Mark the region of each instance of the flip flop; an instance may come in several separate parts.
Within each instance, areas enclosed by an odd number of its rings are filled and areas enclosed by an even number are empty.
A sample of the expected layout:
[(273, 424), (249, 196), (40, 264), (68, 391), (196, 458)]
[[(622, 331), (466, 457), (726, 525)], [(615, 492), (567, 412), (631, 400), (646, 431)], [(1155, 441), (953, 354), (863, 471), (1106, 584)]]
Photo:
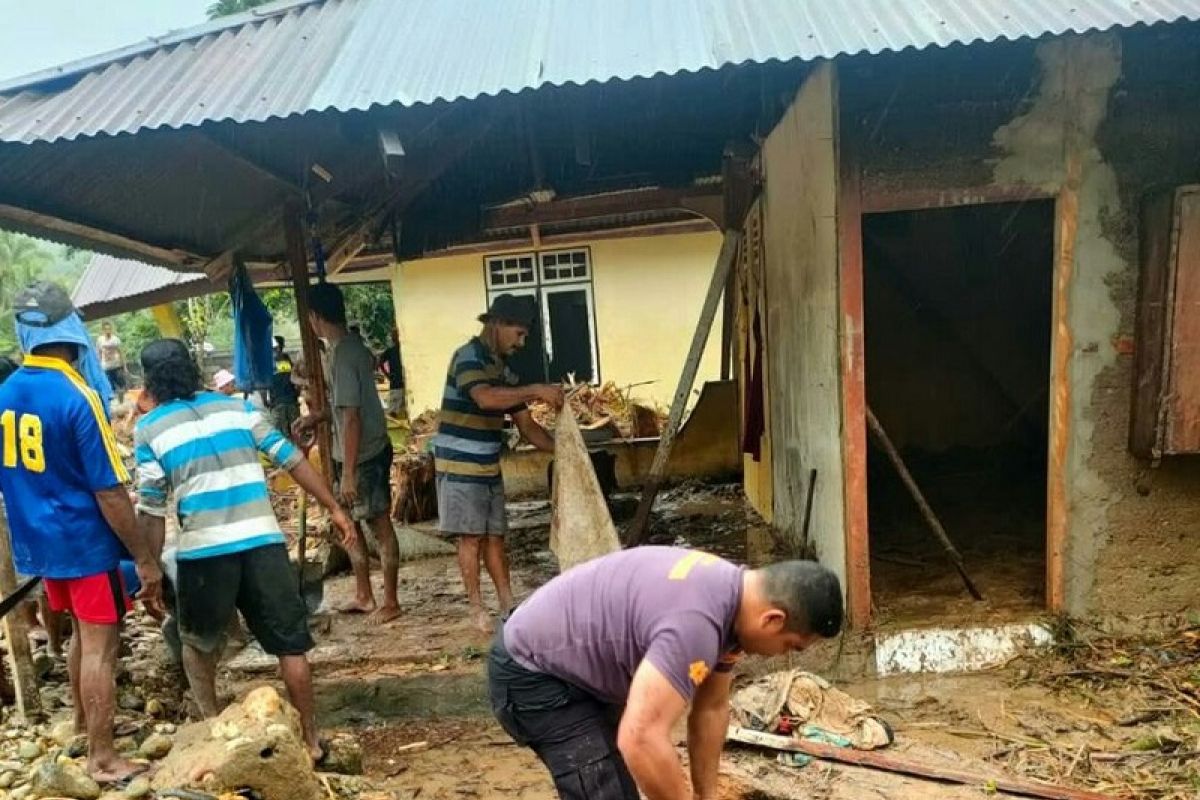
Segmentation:
[(96, 781), (103, 788), (109, 788), (120, 791), (126, 789), (137, 777), (148, 777), (147, 773), (151, 772), (151, 765), (144, 765), (119, 779), (108, 781)]

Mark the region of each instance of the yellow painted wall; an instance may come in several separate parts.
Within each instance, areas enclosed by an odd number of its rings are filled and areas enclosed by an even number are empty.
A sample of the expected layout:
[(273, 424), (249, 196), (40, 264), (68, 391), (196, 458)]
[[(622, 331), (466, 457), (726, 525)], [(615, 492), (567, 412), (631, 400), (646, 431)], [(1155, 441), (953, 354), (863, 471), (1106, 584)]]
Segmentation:
[[(623, 386), (650, 380), (655, 383), (633, 389), (634, 398), (669, 406), (693, 334), (721, 242), (720, 232), (710, 232), (599, 240), (590, 243), (600, 378)], [(393, 290), (409, 392), (410, 414), (438, 407), (451, 352), (480, 329), (474, 318), (485, 309), (484, 253), (403, 262), (393, 272)], [(697, 389), (706, 381), (720, 378), (720, 319), (719, 314), (709, 338), (696, 383)]]

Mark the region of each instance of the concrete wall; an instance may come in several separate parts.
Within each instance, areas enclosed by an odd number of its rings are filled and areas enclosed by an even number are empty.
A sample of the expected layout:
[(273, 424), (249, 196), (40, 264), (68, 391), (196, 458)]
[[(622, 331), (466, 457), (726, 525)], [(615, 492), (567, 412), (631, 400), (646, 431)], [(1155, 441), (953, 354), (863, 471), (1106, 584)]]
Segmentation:
[[(634, 398), (668, 406), (674, 393), (721, 243), (721, 233), (715, 232), (607, 239), (576, 245), (590, 247), (594, 272), (593, 287), (600, 378), (622, 386), (649, 381), (653, 383), (633, 389)], [(410, 413), (415, 415), (439, 405), (451, 352), (479, 330), (475, 318), (487, 306), (482, 253), (410, 261), (395, 266), (392, 282), (409, 392)], [(697, 384), (720, 377), (720, 326), (715, 324), (699, 370)]]
[(956, 191), (977, 186), (1046, 192), (1059, 199), (1058, 249), (1069, 256), (1057, 277), (1060, 358), (1052, 372), (1058, 387), (1050, 408), (1063, 425), (1063, 505), (1066, 516), (1065, 607), (1073, 614), (1111, 617), (1177, 612), (1194, 605), (1200, 578), (1200, 535), (1194, 522), (1200, 510), (1200, 462), (1174, 459), (1155, 469), (1134, 459), (1127, 451), (1135, 307), (1139, 202), (1151, 190), (1200, 180), (1200, 82), (1200, 26), (1187, 24), (1107, 34), (855, 60), (841, 69), (845, 126), (867, 136), (861, 148), (865, 193)]
[(819, 559), (845, 580), (845, 554), (839, 350), (838, 339), (840, 311), (838, 285), (836, 210), (837, 174), (835, 151), (835, 78), (831, 64), (815, 68), (799, 91), (796, 100), (763, 144), (764, 277), (767, 302), (767, 366), (771, 377), (770, 404), (774, 524), (790, 537), (800, 536), (808, 471), (815, 467), (819, 474), (813, 509), (811, 532)]

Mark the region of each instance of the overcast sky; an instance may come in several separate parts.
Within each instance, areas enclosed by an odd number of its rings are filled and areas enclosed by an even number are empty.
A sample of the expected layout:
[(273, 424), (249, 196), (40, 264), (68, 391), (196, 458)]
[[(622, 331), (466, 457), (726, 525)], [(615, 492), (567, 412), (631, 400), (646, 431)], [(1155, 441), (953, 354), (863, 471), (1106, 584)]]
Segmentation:
[(206, 18), (205, 10), (212, 0), (0, 0), (0, 81), (45, 68), (118, 48), (152, 36), (204, 22)]

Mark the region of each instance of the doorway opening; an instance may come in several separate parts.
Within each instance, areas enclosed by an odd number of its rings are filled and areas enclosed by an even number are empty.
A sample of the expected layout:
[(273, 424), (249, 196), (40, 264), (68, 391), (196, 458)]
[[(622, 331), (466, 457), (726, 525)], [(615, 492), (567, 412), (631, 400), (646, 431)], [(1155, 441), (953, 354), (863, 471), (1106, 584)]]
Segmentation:
[(1045, 605), (1047, 463), (1055, 209), (1052, 199), (865, 215), (863, 219), (866, 389), (869, 404), (963, 558), (968, 572), (986, 599), (973, 601), (890, 460), (874, 440), (868, 447), (868, 500), (873, 616), (881, 624), (909, 625), (990, 621), (1025, 615)]

